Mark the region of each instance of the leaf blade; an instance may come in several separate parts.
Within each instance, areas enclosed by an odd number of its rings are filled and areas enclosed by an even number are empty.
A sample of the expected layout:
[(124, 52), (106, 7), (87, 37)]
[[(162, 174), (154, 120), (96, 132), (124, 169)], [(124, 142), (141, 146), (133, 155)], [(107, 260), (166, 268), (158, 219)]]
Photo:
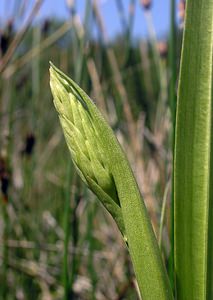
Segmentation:
[(177, 295), (178, 299), (206, 299), (207, 255), (208, 210), (209, 202), (209, 186), (210, 166), (209, 168), (211, 132), (210, 128), (211, 120), (211, 92), (213, 25), (213, 0), (204, 0), (198, 1), (188, 0), (186, 8), (186, 19), (183, 43), (179, 87), (178, 94), (174, 163), (174, 172), (175, 240), (175, 260)]

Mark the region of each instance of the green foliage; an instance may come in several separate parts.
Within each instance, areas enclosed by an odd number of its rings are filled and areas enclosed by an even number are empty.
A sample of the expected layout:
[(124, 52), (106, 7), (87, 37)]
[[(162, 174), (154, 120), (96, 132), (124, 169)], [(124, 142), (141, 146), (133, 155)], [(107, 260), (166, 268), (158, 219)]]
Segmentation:
[(213, 299), (207, 284), (207, 273), (212, 277), (212, 268), (211, 264), (207, 265), (208, 257), (212, 257), (212, 247), (208, 253), (208, 243), (212, 238), (208, 234), (208, 229), (212, 222), (212, 216), (210, 210), (212, 207), (211, 179), (212, 177), (210, 169), (210, 155), (212, 155), (211, 143), (212, 97), (211, 93), (212, 85), (212, 64), (213, 24), (213, 0), (195, 2), (192, 0), (187, 0), (185, 28), (183, 43), (177, 109), (175, 147), (174, 184), (175, 218), (175, 263), (176, 281), (177, 299)]

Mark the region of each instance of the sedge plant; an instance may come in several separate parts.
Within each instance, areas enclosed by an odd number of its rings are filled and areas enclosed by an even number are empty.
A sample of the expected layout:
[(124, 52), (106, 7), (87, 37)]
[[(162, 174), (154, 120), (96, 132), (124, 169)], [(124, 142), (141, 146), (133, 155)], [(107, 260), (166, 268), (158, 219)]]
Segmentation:
[(213, 269), (211, 268), (213, 259), (212, 234), (212, 178), (212, 158), (211, 154), (212, 142), (212, 66), (213, 24), (213, 0), (188, 0), (186, 7), (186, 17), (181, 59), (180, 76), (177, 103), (174, 156), (174, 169), (173, 173), (174, 183), (174, 243), (174, 257), (175, 291), (171, 290), (170, 281), (173, 282), (173, 277), (169, 280), (144, 202), (127, 159), (111, 129), (95, 105), (86, 93), (73, 81), (51, 63), (50, 72), (50, 83), (55, 105), (65, 137), (74, 164), (81, 178), (96, 195), (115, 220), (129, 250), (141, 295), (143, 300), (162, 300), (177, 299), (204, 300), (213, 298), (212, 287)]

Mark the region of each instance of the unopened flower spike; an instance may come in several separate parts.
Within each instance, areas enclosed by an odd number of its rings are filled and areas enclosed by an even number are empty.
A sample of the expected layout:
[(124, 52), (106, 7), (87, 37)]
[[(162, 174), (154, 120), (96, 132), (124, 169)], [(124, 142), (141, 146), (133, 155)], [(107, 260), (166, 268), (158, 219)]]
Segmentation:
[(54, 100), (55, 107), (58, 112), (60, 121), (68, 147), (70, 151), (72, 159), (81, 178), (97, 196), (116, 221), (119, 228), (124, 236), (124, 227), (120, 205), (113, 176), (110, 172), (110, 168), (108, 162), (107, 155), (101, 142), (101, 133), (98, 126), (95, 125), (101, 117), (92, 101), (74, 82), (59, 70), (51, 63), (50, 72), (50, 84)]

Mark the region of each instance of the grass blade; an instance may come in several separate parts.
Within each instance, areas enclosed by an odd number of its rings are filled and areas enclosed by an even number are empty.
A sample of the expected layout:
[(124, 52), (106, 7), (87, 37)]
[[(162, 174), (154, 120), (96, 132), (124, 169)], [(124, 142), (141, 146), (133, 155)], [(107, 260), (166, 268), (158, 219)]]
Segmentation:
[[(176, 50), (177, 42), (176, 44), (177, 39), (176, 24), (175, 16), (176, 12), (176, 0), (170, 0), (170, 25), (169, 48), (169, 89), (170, 107), (173, 126), (172, 128), (171, 135), (172, 150), (174, 153), (174, 143), (175, 137), (174, 139), (175, 127), (176, 105), (176, 91), (177, 69), (176, 65), (177, 55)], [(169, 259), (169, 264), (168, 271), (171, 284), (174, 290), (174, 181), (172, 177), (171, 206), (171, 213), (170, 224), (171, 228), (170, 233), (171, 249)], [(174, 158), (173, 160), (173, 168), (174, 166)]]
[(211, 118), (211, 85), (212, 63), (213, 21), (213, 0), (203, 0), (199, 1), (187, 0), (186, 15), (181, 64), (177, 109), (174, 171), (175, 231), (175, 261), (177, 296), (178, 299), (206, 299), (207, 257), (208, 208), (209, 204), (209, 188), (210, 166), (209, 168), (211, 134), (210, 130)]
[[(213, 240), (212, 236), (213, 220), (213, 157), (212, 153), (213, 147), (213, 120), (212, 118), (211, 125), (211, 149), (210, 168), (210, 181), (209, 188), (210, 186), (209, 197), (209, 223), (208, 242), (208, 259), (207, 263), (208, 267), (207, 276), (207, 300), (209, 300), (213, 299)], [(213, 100), (213, 87), (212, 89), (212, 102)], [(213, 116), (213, 104), (212, 106), (212, 110), (211, 111)]]

